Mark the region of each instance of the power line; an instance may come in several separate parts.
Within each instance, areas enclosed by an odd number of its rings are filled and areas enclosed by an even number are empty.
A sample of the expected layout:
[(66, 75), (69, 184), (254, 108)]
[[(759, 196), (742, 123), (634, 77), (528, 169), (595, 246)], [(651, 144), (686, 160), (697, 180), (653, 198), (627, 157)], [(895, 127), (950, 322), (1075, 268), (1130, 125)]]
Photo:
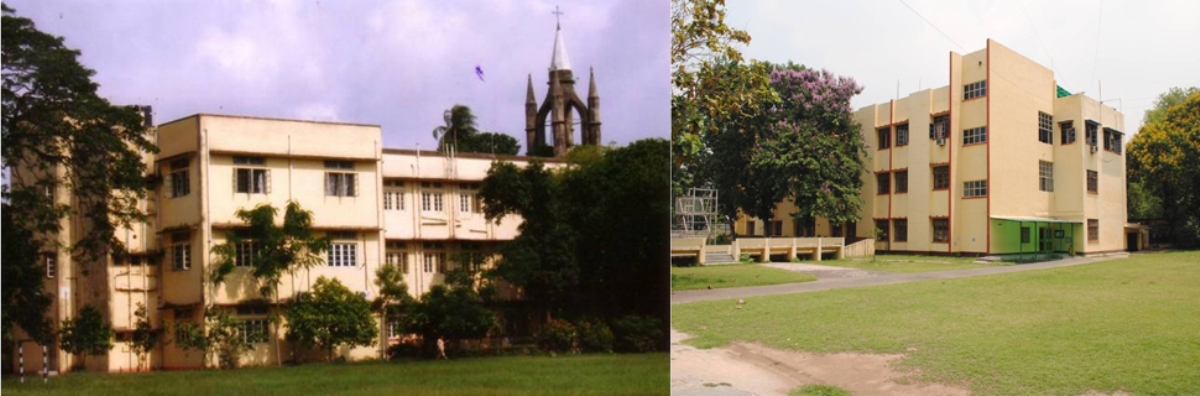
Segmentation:
[(1054, 63), (1054, 58), (1041, 36), (1039, 31), (1036, 25), (1029, 16), (1021, 0), (1017, 0), (1016, 3), (1032, 28), (1038, 40), (1041, 45), (1042, 49), (1049, 58), (1051, 65), (1051, 69), (1056, 75), (1058, 74)]

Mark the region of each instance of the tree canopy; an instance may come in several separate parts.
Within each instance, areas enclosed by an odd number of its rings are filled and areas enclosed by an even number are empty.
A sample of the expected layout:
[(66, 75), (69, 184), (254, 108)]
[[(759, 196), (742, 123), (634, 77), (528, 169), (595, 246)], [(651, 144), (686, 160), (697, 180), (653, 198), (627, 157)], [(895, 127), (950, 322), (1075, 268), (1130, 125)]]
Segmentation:
[(8, 204), (4, 204), (0, 214), (3, 218), (2, 247), (3, 254), (2, 271), (3, 287), (0, 287), (4, 307), (0, 312), (3, 318), (3, 333), (5, 341), (12, 339), (14, 327), (19, 326), (31, 338), (42, 344), (48, 343), (53, 337), (51, 324), (46, 315), (53, 298), (43, 287), (46, 269), (39, 263), (41, 254), (36, 244), (29, 243), (33, 238), (33, 234), (27, 229), (14, 226), (14, 211)]
[(114, 346), (112, 340), (114, 333), (110, 325), (104, 320), (100, 311), (93, 306), (89, 304), (81, 308), (77, 316), (70, 319), (64, 320), (60, 329), (59, 340), (63, 350), (73, 354), (83, 354), (85, 359), (87, 355), (99, 355), (107, 353)]
[(288, 323), (287, 339), (304, 348), (319, 348), (326, 351), (329, 360), (333, 360), (333, 350), (340, 345), (361, 346), (370, 346), (378, 333), (371, 316), (370, 304), (364, 296), (351, 290), (335, 279), (330, 279), (322, 276), (318, 278), (313, 287), (312, 292), (300, 293), (288, 305), (286, 312)]
[(444, 125), (433, 128), (433, 137), (438, 140), (438, 152), (449, 152), (451, 148), (460, 153), (477, 153), (507, 155), (517, 155), (520, 150), (520, 146), (515, 138), (501, 132), (482, 132), (478, 127), (475, 116), (468, 106), (457, 104), (446, 110), (443, 117)]
[[(1127, 153), (1128, 175), (1129, 181), (1147, 194), (1161, 200), (1162, 217), (1170, 223), (1170, 238), (1178, 247), (1189, 247), (1200, 246), (1200, 171), (1200, 114), (1200, 93), (1191, 88), (1192, 93), (1186, 99), (1168, 107), (1152, 122), (1146, 123), (1130, 142)], [(1160, 100), (1160, 105), (1175, 100), (1166, 98), (1181, 90), (1173, 89)]]
[(216, 264), (210, 276), (214, 285), (220, 285), (228, 274), (237, 266), (241, 249), (241, 259), (250, 261), (242, 264), (251, 268), (253, 277), (259, 282), (259, 293), (265, 297), (275, 296), (281, 277), (286, 273), (324, 263), (322, 254), (330, 248), (329, 236), (317, 236), (313, 229), (311, 212), (304, 209), (296, 201), (289, 201), (285, 210), (282, 227), (275, 222), (278, 209), (269, 204), (261, 204), (250, 210), (239, 209), (235, 215), (246, 224), (246, 228), (227, 234), (226, 242), (212, 248)]

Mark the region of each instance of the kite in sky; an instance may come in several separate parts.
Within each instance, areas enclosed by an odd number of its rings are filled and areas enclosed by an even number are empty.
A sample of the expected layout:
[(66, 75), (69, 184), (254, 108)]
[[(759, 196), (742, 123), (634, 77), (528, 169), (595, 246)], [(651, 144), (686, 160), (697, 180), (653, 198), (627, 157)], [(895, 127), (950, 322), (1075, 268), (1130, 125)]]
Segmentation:
[(484, 73), (480, 66), (477, 65), (475, 68), (475, 73), (481, 81), (484, 81)]

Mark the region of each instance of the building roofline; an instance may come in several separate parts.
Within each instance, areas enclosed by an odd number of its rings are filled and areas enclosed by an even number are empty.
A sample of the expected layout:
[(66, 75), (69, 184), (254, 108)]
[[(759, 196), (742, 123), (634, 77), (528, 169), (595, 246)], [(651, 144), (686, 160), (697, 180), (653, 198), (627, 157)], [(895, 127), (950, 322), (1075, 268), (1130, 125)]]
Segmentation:
[[(454, 157), (459, 158), (498, 160), (519, 161), (539, 161), (545, 163), (565, 163), (566, 161), (558, 158), (530, 156), (477, 153), (456, 153)], [(395, 148), (382, 148), (383, 154), (419, 155), (425, 156), (450, 158), (450, 156), (446, 153), (430, 150), (403, 149)]]
[(275, 121), (294, 122), (320, 124), (332, 125), (353, 126), (383, 128), (377, 124), (355, 123), (347, 122), (325, 121), (307, 120), (283, 118), (254, 116), (208, 113), (196, 113), (157, 125), (160, 127), (192, 118), (208, 117), (246, 119), (254, 120)]

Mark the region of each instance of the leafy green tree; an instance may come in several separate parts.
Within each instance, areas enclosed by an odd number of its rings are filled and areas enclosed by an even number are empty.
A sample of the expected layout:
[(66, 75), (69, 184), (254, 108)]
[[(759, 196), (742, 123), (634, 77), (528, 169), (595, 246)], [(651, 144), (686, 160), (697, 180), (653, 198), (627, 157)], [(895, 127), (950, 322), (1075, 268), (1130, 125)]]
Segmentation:
[(248, 342), (242, 331), (241, 322), (232, 316), (226, 309), (211, 306), (206, 308), (204, 316), (206, 332), (203, 336), (203, 342), (196, 343), (204, 348), (206, 366), (210, 356), (215, 354), (218, 359), (218, 366), (224, 369), (234, 369), (238, 367), (240, 356), (245, 352), (253, 349), (253, 345)]
[(1161, 118), (1142, 127), (1129, 143), (1127, 158), (1129, 180), (1151, 195), (1160, 199), (1163, 216), (1170, 223), (1170, 238), (1178, 247), (1189, 247), (1200, 246), (1200, 172), (1196, 172), (1200, 164), (1200, 92), (1193, 92), (1187, 99), (1166, 109)]
[[(225, 243), (214, 246), (211, 250), (214, 255), (214, 268), (209, 276), (214, 288), (220, 286), (237, 265), (239, 247), (251, 246), (249, 254), (243, 254), (242, 258), (248, 258), (252, 276), (259, 285), (259, 294), (278, 302), (278, 288), (283, 276), (301, 269), (309, 269), (324, 262), (323, 253), (329, 250), (331, 243), (329, 236), (318, 236), (312, 227), (312, 213), (304, 209), (296, 201), (289, 201), (284, 214), (282, 227), (276, 223), (277, 209), (269, 204), (261, 204), (250, 210), (239, 209), (235, 215), (249, 227), (229, 234)], [(279, 326), (277, 313), (272, 312), (272, 324), (273, 340), (278, 340)], [(276, 348), (278, 361), (282, 361), (279, 348)]]
[(286, 315), (288, 322), (288, 340), (306, 349), (319, 348), (326, 350), (328, 358), (332, 362), (334, 349), (340, 345), (358, 346), (369, 346), (374, 340), (378, 331), (372, 319), (370, 304), (363, 295), (352, 291), (335, 279), (329, 279), (322, 276), (316, 282), (311, 293), (300, 293), (287, 307)]
[(506, 134), (495, 132), (481, 132), (474, 135), (459, 137), (456, 151), (460, 153), (476, 153), (506, 155), (517, 155), (520, 150), (520, 146), (515, 138)]
[(1192, 95), (1200, 91), (1199, 87), (1188, 87), (1184, 88), (1178, 87), (1172, 87), (1166, 92), (1158, 96), (1154, 103), (1153, 107), (1145, 111), (1142, 124), (1147, 125), (1164, 120), (1168, 109), (1184, 102)]
[(3, 309), (0, 313), (3, 318), (3, 336), (6, 341), (12, 341), (14, 326), (19, 326), (30, 337), (39, 343), (46, 344), (54, 338), (51, 324), (46, 315), (52, 301), (52, 296), (44, 290), (45, 268), (38, 262), (41, 255), (35, 244), (29, 242), (34, 239), (32, 233), (26, 228), (14, 226), (14, 209), (6, 203), (0, 211), (3, 221), (2, 243), (3, 259), (0, 263), (2, 270), (3, 286), (0, 290), (3, 301)]
[[(64, 46), (62, 38), (40, 32), (31, 20), (16, 16), (14, 10), (3, 5), (2, 155), (4, 167), (11, 170), (11, 182), (3, 196), (20, 215), (13, 218), (13, 228), (6, 228), (5, 232), (19, 228), (32, 233), (54, 234), (60, 230), (60, 219), (69, 215), (82, 222), (88, 232), (80, 234), (69, 250), (83, 262), (92, 262), (109, 254), (124, 252), (124, 245), (113, 235), (116, 229), (145, 219), (146, 215), (137, 205), (151, 186), (142, 156), (158, 150), (147, 134), (141, 109), (129, 106), (115, 106), (97, 94), (98, 85), (90, 79), (95, 72), (78, 63), (79, 51)], [(77, 202), (70, 205), (46, 198), (46, 192), (58, 188), (68, 188)], [(58, 243), (53, 237), (46, 243)]]
[(456, 147), (460, 139), (468, 138), (474, 135), (479, 131), (476, 122), (476, 118), (469, 107), (459, 104), (455, 104), (452, 108), (445, 111), (443, 116), (444, 125), (433, 128), (433, 137), (438, 140), (438, 152), (447, 152), (450, 147)]
[(404, 316), (415, 302), (414, 298), (409, 294), (407, 285), (404, 281), (402, 269), (397, 264), (385, 263), (376, 270), (374, 283), (379, 289), (379, 294), (372, 303), (372, 309), (380, 314), (381, 320), (381, 335), (386, 338), (388, 326), (402, 326), (404, 322)]
[(455, 340), (483, 338), (498, 325), (495, 315), (488, 305), (490, 291), (476, 287), (473, 271), (464, 267), (447, 272), (445, 283), (432, 286), (417, 302), (411, 305), (404, 320), (407, 329), (421, 336), (429, 349), (438, 338), (451, 341)]
[(86, 355), (101, 355), (107, 353), (113, 346), (112, 340), (114, 333), (110, 325), (104, 321), (101, 312), (89, 304), (83, 307), (75, 318), (64, 320), (60, 329), (59, 340), (63, 350), (73, 354), (82, 354), (84, 358), (84, 366), (86, 367)]
[(140, 369), (144, 366), (146, 358), (150, 351), (159, 344), (160, 333), (154, 329), (149, 320), (149, 316), (145, 304), (138, 302), (134, 315), (136, 319), (130, 347), (138, 359), (137, 367)]

